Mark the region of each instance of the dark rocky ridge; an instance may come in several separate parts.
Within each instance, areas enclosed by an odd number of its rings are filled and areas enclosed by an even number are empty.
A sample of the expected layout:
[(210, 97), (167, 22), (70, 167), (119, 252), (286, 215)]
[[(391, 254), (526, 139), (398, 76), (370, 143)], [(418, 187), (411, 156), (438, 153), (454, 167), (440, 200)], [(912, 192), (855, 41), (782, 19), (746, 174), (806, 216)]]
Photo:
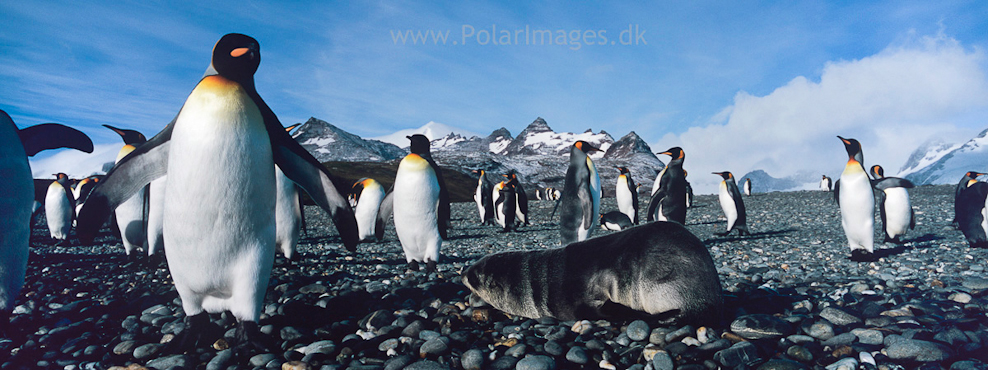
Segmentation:
[[(553, 222), (547, 219), (553, 202), (532, 201), (532, 225), (516, 233), (499, 234), (494, 227), (477, 225), (476, 207), (469, 203), (454, 204), (452, 238), (443, 244), (439, 274), (405, 273), (404, 258), (391, 225), (384, 243), (361, 244), (356, 254), (346, 253), (324, 212), (307, 206), (310, 231), (298, 248), (303, 258), (295, 267), (278, 258), (269, 284), (260, 325), (275, 347), (248, 360), (239, 368), (282, 368), (282, 364), (300, 360), (313, 369), (342, 369), (463, 368), (476, 364), (485, 368), (598, 368), (602, 361), (617, 368), (685, 369), (712, 366), (725, 368), (822, 369), (835, 363), (874, 359), (878, 369), (925, 368), (980, 369), (988, 362), (988, 250), (968, 248), (960, 232), (951, 228), (953, 187), (949, 186), (920, 186), (911, 191), (918, 226), (905, 236), (905, 246), (877, 245), (883, 259), (872, 263), (851, 263), (832, 194), (815, 191), (779, 192), (745, 197), (752, 237), (715, 237), (726, 226), (715, 195), (700, 195), (688, 215), (687, 228), (704, 241), (716, 263), (727, 302), (725, 317), (706, 327), (662, 326), (650, 321), (564, 322), (507, 317), (493, 310), (469, 307), (466, 290), (458, 280), (460, 270), (485, 254), (506, 250), (553, 248), (559, 239)], [(35, 225), (26, 285), (16, 303), (10, 340), (0, 340), (0, 362), (3, 368), (98, 369), (135, 364), (164, 369), (169, 361), (188, 369), (224, 369), (234, 364), (226, 352), (205, 346), (195, 354), (178, 355), (161, 351), (156, 342), (181, 328), (182, 310), (166, 269), (145, 270), (128, 266), (120, 245), (104, 228), (96, 246), (54, 246), (40, 217)], [(211, 315), (219, 333), (232, 335), (235, 325), (227, 315)], [(614, 210), (613, 198), (605, 198), (604, 210)]]

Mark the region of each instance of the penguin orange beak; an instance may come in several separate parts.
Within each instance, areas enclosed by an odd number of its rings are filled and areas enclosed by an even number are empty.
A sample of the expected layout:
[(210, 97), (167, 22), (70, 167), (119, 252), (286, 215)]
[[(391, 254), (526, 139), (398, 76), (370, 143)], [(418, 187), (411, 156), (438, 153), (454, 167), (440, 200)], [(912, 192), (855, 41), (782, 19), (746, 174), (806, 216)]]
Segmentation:
[(846, 145), (850, 145), (850, 141), (838, 135), (837, 137)]

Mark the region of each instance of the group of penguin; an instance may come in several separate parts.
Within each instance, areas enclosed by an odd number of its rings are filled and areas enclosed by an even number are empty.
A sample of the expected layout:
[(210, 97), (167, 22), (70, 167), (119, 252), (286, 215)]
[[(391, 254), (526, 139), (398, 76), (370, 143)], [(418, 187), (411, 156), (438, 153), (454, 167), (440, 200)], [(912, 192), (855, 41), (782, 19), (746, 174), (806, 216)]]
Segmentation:
[[(441, 245), (451, 227), (449, 193), (441, 170), (431, 156), (428, 137), (410, 135), (410, 153), (399, 162), (393, 187), (387, 192), (377, 180), (364, 178), (353, 184), (349, 201), (334, 186), (329, 171), (297, 143), (256, 91), (253, 77), (260, 64), (260, 44), (248, 35), (227, 33), (213, 47), (210, 64), (172, 121), (149, 140), (135, 131), (112, 128), (125, 142), (113, 168), (104, 176), (80, 180), (73, 191), (63, 173), (50, 187), (44, 203), (53, 238), (64, 240), (74, 218), (78, 239), (89, 244), (112, 214), (128, 254), (142, 246), (151, 254), (166, 247), (165, 258), (184, 310), (186, 330), (168, 344), (172, 351), (185, 352), (206, 344), (207, 313), (230, 311), (237, 320), (235, 353), (251, 352), (258, 347), (258, 321), (277, 249), (292, 260), (302, 218), (299, 189), (331, 216), (344, 246), (353, 252), (359, 242), (382, 238), (387, 220), (392, 221), (410, 269), (436, 270)], [(6, 113), (0, 110), (0, 166), (8, 176), (0, 189), (3, 267), (0, 271), (0, 311), (9, 313), (24, 281), (34, 190), (27, 158), (41, 150), (65, 147), (92, 152), (93, 144), (82, 132), (58, 124), (45, 124), (18, 130)], [(545, 189), (536, 197), (558, 201), (560, 242), (564, 245), (587, 239), (597, 225), (626, 227), (639, 223), (637, 187), (627, 168), (619, 167), (617, 198), (619, 215), (600, 214), (601, 183), (599, 173), (590, 155), (601, 150), (582, 140), (572, 145), (563, 189)], [(481, 170), (475, 195), (481, 223), (497, 222), (504, 232), (528, 223), (527, 198), (515, 172), (506, 174), (505, 180), (495, 184)], [(661, 153), (672, 158), (656, 179), (646, 213), (648, 221), (671, 221), (684, 224), (693, 195), (683, 168), (685, 152), (675, 146)], [(871, 242), (863, 237), (864, 221), (859, 221), (871, 184), (861, 166), (860, 145), (852, 139), (844, 140), (850, 159), (835, 193), (841, 207), (844, 227), (853, 249), (871, 250)], [(722, 179), (719, 198), (728, 220), (726, 233), (748, 234), (744, 204), (731, 172), (716, 172)], [(912, 186), (904, 180), (874, 186), (884, 190), (883, 204), (902, 202), (901, 194), (888, 190)], [(958, 189), (958, 197), (980, 197), (983, 206), (988, 184), (975, 182)], [(899, 223), (899, 208), (891, 207), (882, 213)], [(899, 237), (898, 228), (887, 226), (890, 239)], [(962, 229), (973, 220), (958, 216)], [(745, 193), (750, 194), (751, 182), (743, 183)], [(988, 231), (984, 216), (979, 223)]]

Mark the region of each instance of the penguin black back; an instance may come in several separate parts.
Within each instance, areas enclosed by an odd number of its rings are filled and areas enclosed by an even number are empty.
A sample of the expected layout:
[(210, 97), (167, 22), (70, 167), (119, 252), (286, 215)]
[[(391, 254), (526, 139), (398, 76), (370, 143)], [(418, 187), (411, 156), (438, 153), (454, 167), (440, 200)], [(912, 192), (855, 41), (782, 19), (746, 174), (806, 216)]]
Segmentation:
[(647, 212), (647, 221), (664, 220), (674, 221), (684, 225), (686, 221), (686, 182), (683, 167), (685, 152), (679, 147), (673, 147), (666, 151), (657, 154), (671, 155), (672, 159), (660, 179), (660, 187), (650, 200)]

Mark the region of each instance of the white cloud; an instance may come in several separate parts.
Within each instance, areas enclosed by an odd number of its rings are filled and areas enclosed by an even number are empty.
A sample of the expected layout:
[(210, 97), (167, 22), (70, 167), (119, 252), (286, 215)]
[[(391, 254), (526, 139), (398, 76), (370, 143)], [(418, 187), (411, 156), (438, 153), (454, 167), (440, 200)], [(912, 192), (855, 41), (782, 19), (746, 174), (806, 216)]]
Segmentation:
[(39, 155), (35, 158), (29, 159), (33, 177), (39, 179), (53, 178), (53, 173), (65, 173), (71, 178), (81, 178), (96, 174), (105, 173), (102, 169), (104, 164), (108, 162), (114, 162), (119, 151), (123, 144), (95, 144), (93, 154), (69, 149), (62, 149), (51, 155), (47, 156)]
[(431, 140), (436, 140), (454, 132), (460, 135), (468, 138), (474, 136), (479, 136), (478, 134), (437, 122), (431, 121), (418, 128), (400, 130), (391, 134), (368, 138), (371, 139), (391, 143), (400, 147), (409, 147), (409, 141), (406, 137), (415, 134), (422, 134)]
[(931, 136), (956, 135), (957, 130), (974, 132), (985, 127), (982, 113), (988, 112), (988, 84), (984, 50), (966, 48), (952, 38), (937, 35), (890, 46), (878, 53), (858, 60), (829, 62), (823, 67), (818, 83), (800, 75), (765, 96), (754, 96), (742, 91), (736, 94), (733, 105), (723, 109), (706, 126), (694, 127), (679, 135), (666, 134), (654, 147), (660, 150), (674, 146), (682, 146), (687, 154), (685, 168), (698, 175), (689, 177), (697, 192), (710, 193), (716, 191), (717, 177), (700, 175), (715, 171), (729, 170), (739, 177), (752, 170), (761, 169), (778, 178), (804, 170), (839, 176), (847, 156), (836, 135), (858, 139), (862, 143), (866, 164), (882, 164), (887, 173), (899, 169), (910, 153)]

